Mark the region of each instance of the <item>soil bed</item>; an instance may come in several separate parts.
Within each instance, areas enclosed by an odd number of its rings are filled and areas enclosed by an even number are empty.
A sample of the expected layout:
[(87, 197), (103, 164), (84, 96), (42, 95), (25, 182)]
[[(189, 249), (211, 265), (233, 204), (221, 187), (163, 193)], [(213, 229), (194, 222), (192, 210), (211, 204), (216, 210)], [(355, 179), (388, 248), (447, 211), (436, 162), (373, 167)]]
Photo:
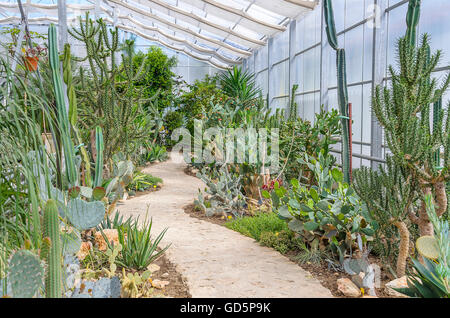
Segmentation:
[(189, 214), (191, 217), (210, 222), (216, 224), (224, 226), (227, 222), (226, 218), (223, 216), (213, 216), (209, 217), (205, 215), (205, 213), (195, 208), (195, 204), (190, 204), (183, 207), (185, 213)]
[[(160, 270), (152, 275), (152, 279), (155, 280), (156, 279), (169, 281), (171, 283), (165, 287), (163, 291), (164, 295), (173, 298), (191, 298), (186, 282), (182, 275), (176, 270), (176, 266), (172, 263), (170, 261), (165, 254), (153, 263), (160, 266)], [(167, 272), (169, 275), (165, 275)]]

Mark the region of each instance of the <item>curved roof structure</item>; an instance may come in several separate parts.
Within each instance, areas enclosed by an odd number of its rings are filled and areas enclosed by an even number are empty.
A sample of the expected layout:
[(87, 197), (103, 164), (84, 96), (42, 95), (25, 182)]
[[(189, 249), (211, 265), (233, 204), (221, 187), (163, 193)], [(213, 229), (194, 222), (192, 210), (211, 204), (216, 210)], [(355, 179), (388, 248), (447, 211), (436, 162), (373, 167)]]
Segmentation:
[[(242, 60), (252, 55), (253, 51), (267, 44), (267, 39), (278, 33), (286, 30), (286, 26), (291, 20), (303, 15), (314, 8), (317, 4), (318, 0), (159, 0), (67, 0), (63, 1), (51, 0), (22, 0), (22, 4), (27, 15), (29, 24), (39, 24), (58, 23), (58, 5), (64, 5), (65, 17), (68, 25), (75, 25), (77, 17), (82, 16), (88, 11), (103, 19), (112, 25), (143, 38), (156, 42), (168, 48), (188, 55), (196, 59), (207, 62), (220, 69), (226, 69), (236, 64), (240, 64)], [(16, 0), (0, 0), (0, 25), (20, 23), (21, 18), (18, 4)]]

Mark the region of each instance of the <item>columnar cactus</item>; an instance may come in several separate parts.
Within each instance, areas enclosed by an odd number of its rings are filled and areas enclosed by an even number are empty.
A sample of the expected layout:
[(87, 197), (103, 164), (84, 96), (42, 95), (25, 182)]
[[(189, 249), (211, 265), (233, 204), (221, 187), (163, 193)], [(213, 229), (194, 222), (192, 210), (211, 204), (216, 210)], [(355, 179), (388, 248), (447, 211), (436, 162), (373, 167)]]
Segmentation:
[(89, 156), (83, 143), (77, 125), (78, 119), (77, 100), (76, 96), (75, 87), (73, 84), (72, 67), (72, 60), (71, 49), (70, 44), (65, 44), (64, 48), (63, 61), (63, 80), (66, 85), (67, 89), (67, 95), (69, 103), (69, 112), (68, 116), (74, 135), (76, 141), (79, 145), (80, 152), (82, 157), (85, 169), (84, 180), (87, 187), (92, 187), (91, 169), (91, 165)]
[(350, 123), (349, 112), (349, 107), (346, 72), (346, 62), (345, 49), (339, 48), (338, 43), (335, 25), (333, 9), (331, 0), (324, 0), (324, 12), (326, 24), (326, 31), (329, 44), (336, 52), (337, 77), (338, 93), (338, 100), (340, 111), (342, 127), (342, 163), (344, 175), (344, 180), (347, 184), (351, 182), (351, 149), (349, 132), (350, 133), (349, 127)]
[(95, 175), (94, 186), (97, 187), (101, 187), (102, 185), (103, 163), (103, 156), (104, 148), (103, 135), (101, 127), (97, 126), (96, 129), (96, 148), (97, 152), (95, 170)]
[(63, 87), (60, 72), (60, 63), (57, 45), (57, 40), (56, 29), (53, 23), (49, 26), (48, 33), (49, 62), (52, 73), (52, 79), (57, 109), (57, 116), (60, 133), (61, 142), (64, 150), (64, 155), (66, 167), (66, 171), (68, 182), (70, 186), (78, 186), (78, 172), (76, 168), (75, 161), (74, 146), (71, 139), (70, 128), (70, 124), (65, 101)]
[(420, 13), (421, 0), (410, 0), (409, 3), (408, 7), (408, 11), (406, 20), (407, 24), (407, 29), (406, 36), (411, 46), (415, 46), (416, 42), (416, 34), (418, 23), (419, 23)]
[(47, 266), (45, 278), (46, 296), (48, 298), (59, 298), (62, 294), (62, 284), (61, 273), (62, 269), (61, 260), (62, 256), (61, 249), (58, 208), (55, 200), (50, 199), (47, 202), (44, 209), (44, 232), (43, 253), (46, 260)]

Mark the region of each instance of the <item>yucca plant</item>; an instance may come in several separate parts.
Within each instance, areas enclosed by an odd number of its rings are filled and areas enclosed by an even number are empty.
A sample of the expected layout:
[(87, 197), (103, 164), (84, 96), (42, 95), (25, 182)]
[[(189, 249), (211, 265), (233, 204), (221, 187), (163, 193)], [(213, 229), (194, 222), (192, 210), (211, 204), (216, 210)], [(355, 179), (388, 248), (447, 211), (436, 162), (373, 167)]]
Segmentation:
[(260, 95), (260, 89), (258, 89), (255, 80), (255, 76), (249, 72), (235, 66), (233, 69), (221, 74), (220, 77), (220, 83), (222, 87), (223, 92), (228, 96), (239, 100), (248, 106)]
[[(122, 250), (116, 260), (116, 263), (121, 266), (127, 268), (133, 268), (139, 270), (144, 269), (163, 254), (165, 253), (170, 246), (170, 244), (162, 249), (158, 250), (158, 247), (167, 231), (167, 227), (153, 240), (151, 236), (152, 224), (152, 219), (148, 220), (147, 215), (141, 226), (139, 223), (139, 219), (124, 224), (124, 225), (117, 228), (119, 242), (122, 246)], [(113, 249), (113, 245), (108, 240), (102, 230), (102, 234), (107, 244), (109, 249)]]

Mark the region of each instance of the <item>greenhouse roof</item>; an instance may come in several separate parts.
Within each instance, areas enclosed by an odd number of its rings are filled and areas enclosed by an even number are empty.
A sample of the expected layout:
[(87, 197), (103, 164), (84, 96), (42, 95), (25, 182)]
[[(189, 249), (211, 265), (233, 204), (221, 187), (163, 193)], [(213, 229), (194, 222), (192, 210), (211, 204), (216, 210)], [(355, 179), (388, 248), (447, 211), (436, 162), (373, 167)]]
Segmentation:
[[(225, 69), (233, 65), (241, 63), (244, 58), (252, 55), (253, 51), (266, 44), (268, 39), (278, 33), (286, 30), (286, 26), (290, 21), (303, 15), (314, 8), (318, 1), (314, 0), (229, 0), (225, 1), (215, 0), (66, 0), (65, 10), (67, 25), (74, 25), (79, 16), (83, 16), (87, 11), (94, 13), (96, 17), (101, 17), (110, 24), (148, 40), (157, 42), (163, 46), (188, 55), (199, 60), (205, 61), (218, 68)], [(37, 24), (58, 23), (58, 0), (22, 0), (23, 6), (28, 15), (27, 19), (30, 25)], [(20, 23), (21, 19), (18, 3), (14, 0), (0, 0), (0, 24)]]

